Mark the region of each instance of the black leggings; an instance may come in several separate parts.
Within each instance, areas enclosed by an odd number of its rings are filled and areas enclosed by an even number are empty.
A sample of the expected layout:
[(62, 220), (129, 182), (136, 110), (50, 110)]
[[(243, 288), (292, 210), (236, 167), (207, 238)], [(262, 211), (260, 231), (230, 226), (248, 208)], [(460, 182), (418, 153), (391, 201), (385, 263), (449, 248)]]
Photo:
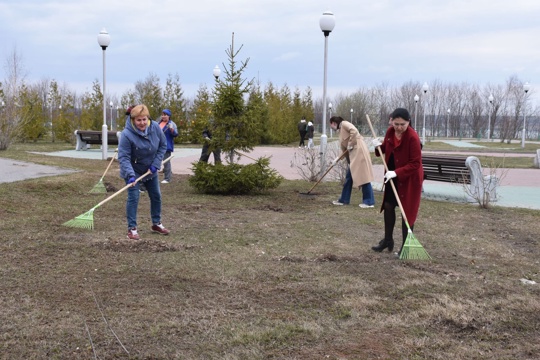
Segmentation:
[[(395, 209), (398, 205), (394, 192), (389, 183), (385, 187), (384, 215), (385, 231), (385, 239), (389, 241), (393, 239), (393, 232), (396, 220), (396, 214)], [(404, 219), (402, 217), (402, 238), (404, 244), (408, 234), (408, 229)], [(389, 181), (393, 181), (396, 188), (396, 191), (399, 195), (398, 183), (393, 180)], [(409, 224), (412, 232), (414, 226), (413, 224)]]

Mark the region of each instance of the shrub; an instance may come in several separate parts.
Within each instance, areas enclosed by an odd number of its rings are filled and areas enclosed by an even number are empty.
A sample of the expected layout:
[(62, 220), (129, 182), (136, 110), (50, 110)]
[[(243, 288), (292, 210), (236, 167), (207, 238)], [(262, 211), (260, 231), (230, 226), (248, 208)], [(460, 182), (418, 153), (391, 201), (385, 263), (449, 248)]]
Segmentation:
[(265, 157), (261, 157), (255, 163), (246, 165), (231, 163), (226, 165), (218, 163), (214, 165), (199, 161), (193, 164), (192, 170), (195, 174), (189, 178), (189, 184), (199, 192), (209, 194), (233, 195), (262, 193), (279, 186), (284, 179), (276, 170), (269, 168), (269, 158)]

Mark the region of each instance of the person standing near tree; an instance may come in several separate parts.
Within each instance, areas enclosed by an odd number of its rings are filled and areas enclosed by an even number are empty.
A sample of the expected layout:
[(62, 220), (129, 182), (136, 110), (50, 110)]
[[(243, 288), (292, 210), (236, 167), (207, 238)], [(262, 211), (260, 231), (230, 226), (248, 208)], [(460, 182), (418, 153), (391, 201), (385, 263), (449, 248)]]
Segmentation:
[(314, 135), (314, 126), (312, 122), (310, 121), (309, 120), (307, 127), (307, 131), (308, 143), (307, 147), (310, 149), (314, 147), (313, 139)]
[(304, 116), (302, 118), (298, 124), (298, 129), (300, 137), (299, 148), (301, 148), (305, 147), (305, 143), (304, 141), (306, 136), (307, 130), (307, 124)]
[[(210, 144), (212, 140), (212, 133), (208, 127), (203, 130), (202, 134), (203, 138), (203, 145), (201, 155), (199, 161), (202, 161), (208, 163), (208, 162), (210, 155)], [(221, 164), (221, 150), (220, 148), (216, 148), (212, 150), (212, 151), (214, 158), (214, 164)]]
[[(152, 223), (151, 231), (167, 236), (170, 232), (161, 223), (161, 210), (162, 202), (158, 175), (157, 171), (161, 167), (164, 155), (167, 149), (167, 144), (165, 136), (158, 123), (150, 120), (148, 108), (144, 105), (137, 105), (131, 109), (130, 119), (121, 134), (118, 151), (118, 159), (120, 167), (120, 176), (125, 180), (126, 184), (133, 184), (128, 189), (128, 194), (126, 204), (126, 214), (128, 229), (127, 235), (130, 240), (140, 240), (137, 227), (137, 213), (140, 194), (139, 190), (140, 184), (144, 183), (150, 199), (150, 212)], [(152, 172), (137, 183), (134, 181), (148, 171)]]
[[(159, 125), (165, 135), (167, 144), (167, 149), (164, 158), (166, 159), (170, 157), (174, 151), (174, 138), (178, 136), (178, 132), (176, 124), (171, 120), (171, 112), (169, 109), (165, 109), (162, 111), (161, 120)], [(161, 183), (166, 184), (171, 182), (172, 170), (171, 161), (164, 163), (163, 167), (164, 179)]]
[[(333, 201), (333, 205), (349, 205), (352, 189), (362, 187), (362, 202), (358, 206), (362, 208), (373, 208), (375, 203), (374, 195), (371, 183), (374, 179), (370, 153), (362, 135), (358, 131), (356, 127), (351, 123), (338, 116), (334, 116), (329, 120), (331, 129), (339, 132), (339, 141), (342, 152), (348, 151), (346, 158), (349, 165), (347, 171), (345, 181), (343, 187), (341, 196), (337, 201)], [(339, 156), (332, 163), (334, 166), (339, 160)]]
[[(422, 164), (421, 144), (418, 134), (410, 125), (410, 116), (408, 110), (401, 108), (396, 108), (392, 114), (392, 126), (388, 128), (382, 143), (377, 137), (373, 141), (376, 156), (384, 156), (388, 169), (384, 176), (385, 182), (383, 200), (381, 210), (384, 214), (384, 222), (385, 226), (384, 237), (377, 245), (372, 247), (373, 251), (381, 252), (386, 248), (391, 252), (394, 246), (393, 231), (396, 220), (395, 208), (399, 206), (393, 190), (388, 181), (393, 181), (402, 206), (409, 223), (410, 229), (413, 230), (419, 209), (424, 175)], [(402, 219), (402, 239), (404, 244), (408, 234), (408, 229), (404, 219)], [(379, 154), (378, 146), (383, 153)], [(398, 257), (401, 251), (399, 250)]]

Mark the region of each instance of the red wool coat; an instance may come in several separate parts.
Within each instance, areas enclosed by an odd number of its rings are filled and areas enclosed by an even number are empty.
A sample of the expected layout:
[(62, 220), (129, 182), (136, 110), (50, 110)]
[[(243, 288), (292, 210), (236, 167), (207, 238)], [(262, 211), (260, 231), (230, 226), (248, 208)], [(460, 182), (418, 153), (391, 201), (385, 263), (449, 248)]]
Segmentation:
[[(392, 152), (394, 156), (395, 171), (398, 176), (391, 181), (397, 181), (398, 187), (399, 198), (410, 226), (414, 225), (416, 221), (421, 199), (422, 185), (424, 177), (422, 164), (421, 145), (419, 137), (415, 130), (409, 126), (402, 136), (400, 144), (396, 146), (395, 131), (393, 127), (389, 127), (384, 138), (381, 149), (385, 156), (385, 160), (388, 165)], [(384, 203), (384, 198), (381, 208), (381, 212), (383, 211)], [(375, 150), (376, 157), (381, 155)]]

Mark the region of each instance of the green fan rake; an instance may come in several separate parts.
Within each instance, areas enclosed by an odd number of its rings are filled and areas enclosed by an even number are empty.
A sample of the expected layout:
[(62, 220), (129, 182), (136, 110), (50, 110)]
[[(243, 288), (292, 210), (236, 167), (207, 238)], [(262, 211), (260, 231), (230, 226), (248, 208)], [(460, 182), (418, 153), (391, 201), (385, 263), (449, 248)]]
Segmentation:
[[(62, 224), (63, 226), (93, 230), (94, 228), (94, 221), (93, 214), (95, 210), (118, 195), (134, 185), (148, 175), (152, 173), (148, 170), (145, 174), (136, 179), (134, 183), (128, 184), (121, 189), (116, 192), (99, 203), (88, 211)], [(173, 156), (172, 154), (169, 158), (163, 161), (163, 164), (170, 160)]]
[[(432, 259), (425, 249), (423, 247), (416, 237), (415, 237), (409, 224), (398, 194), (394, 184), (393, 179), (390, 179), (390, 183), (401, 212), (404, 221), (406, 225), (408, 230), (408, 234), (406, 239), (401, 250), (399, 259), (404, 260), (430, 260)], [(388, 171), (388, 167), (384, 158), (384, 155), (379, 147), (377, 147), (384, 165), (385, 171)], [(368, 114), (366, 116), (369, 126), (374, 137), (376, 137), (376, 134), (374, 130)]]
[(117, 155), (117, 151), (116, 150), (110, 162), (103, 175), (100, 179), (98, 183), (89, 191), (89, 193), (102, 194), (107, 193), (107, 190), (103, 182), (103, 180), (108, 171), (115, 159)]

